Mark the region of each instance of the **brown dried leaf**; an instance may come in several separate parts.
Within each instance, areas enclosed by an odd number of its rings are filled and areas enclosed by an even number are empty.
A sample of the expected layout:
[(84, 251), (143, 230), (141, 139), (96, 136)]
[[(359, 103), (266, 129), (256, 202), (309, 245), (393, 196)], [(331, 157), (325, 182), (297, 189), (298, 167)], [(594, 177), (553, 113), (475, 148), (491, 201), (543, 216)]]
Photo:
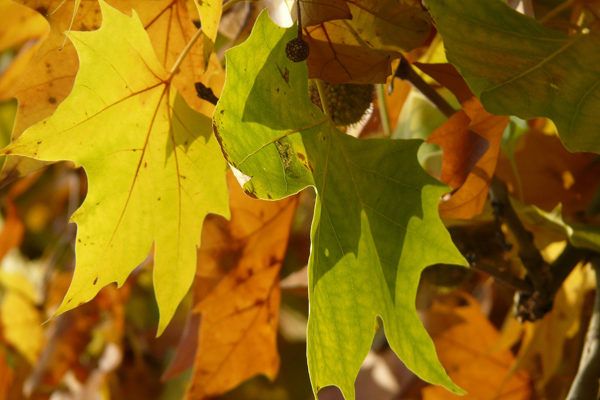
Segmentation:
[(280, 292), (279, 285), (279, 273), (285, 252), (291, 223), (297, 204), (297, 197), (275, 202), (254, 200), (245, 195), (235, 180), (230, 176), (230, 199), (232, 217), (230, 223), (218, 217), (206, 222), (203, 232), (202, 246), (199, 252), (199, 274), (195, 290), (197, 304), (195, 311), (202, 314), (193, 376), (187, 395), (188, 399), (200, 399), (224, 393), (250, 377), (261, 373), (273, 380), (278, 370), (279, 360), (276, 344)]
[[(515, 359), (510, 350), (494, 350), (500, 336), (499, 333), (482, 312), (475, 299), (466, 294), (447, 299), (444, 303), (435, 302), (425, 317), (427, 327), (434, 340), (439, 358), (454, 381), (469, 393), (464, 396), (457, 396), (437, 386), (427, 386), (422, 392), (424, 400), (459, 399), (498, 399), (525, 400), (530, 398), (531, 393), (529, 376), (523, 372), (510, 375)], [(462, 300), (465, 304), (457, 304)]]

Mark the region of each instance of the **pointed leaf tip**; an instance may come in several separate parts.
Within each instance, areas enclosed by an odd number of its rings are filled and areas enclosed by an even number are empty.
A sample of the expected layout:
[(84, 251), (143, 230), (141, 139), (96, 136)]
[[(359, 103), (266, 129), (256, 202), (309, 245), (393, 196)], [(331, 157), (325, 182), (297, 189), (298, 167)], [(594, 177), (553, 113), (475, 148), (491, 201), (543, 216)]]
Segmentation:
[(251, 177), (244, 187), (259, 198), (272, 199), (285, 197), (313, 185), (318, 195), (312, 227), (309, 272), (310, 313), (308, 331), (308, 364), (314, 391), (329, 385), (337, 385), (348, 399), (354, 399), (354, 380), (372, 342), (374, 322), (381, 315), (392, 348), (408, 367), (423, 379), (444, 386), (457, 394), (463, 391), (449, 379), (437, 358), (434, 346), (416, 313), (415, 296), (422, 270), (429, 265), (441, 263), (468, 265), (454, 245), (438, 214), (439, 198), (449, 190), (425, 173), (419, 165), (416, 156), (421, 140), (358, 140), (337, 130), (309, 100), (306, 63), (293, 63), (285, 55), (285, 45), (296, 33), (294, 28), (280, 29), (263, 13), (258, 19), (248, 40), (227, 53), (228, 77), (214, 116), (214, 124), (230, 162), (245, 175)]
[(225, 179), (226, 164), (211, 130), (210, 118), (191, 109), (165, 78), (167, 73), (155, 54), (152, 44), (137, 15), (127, 16), (102, 1), (103, 23), (97, 31), (71, 33), (80, 61), (80, 67), (72, 91), (49, 118), (30, 127), (11, 146), (15, 154), (48, 161), (70, 160), (84, 167), (88, 180), (88, 191), (85, 201), (72, 217), (78, 228), (75, 248), (76, 265), (72, 283), (57, 313), (65, 312), (94, 297), (101, 288), (113, 282), (122, 285), (131, 271), (143, 262), (154, 246), (154, 286), (160, 314), (159, 334), (163, 331), (192, 283), (196, 267), (196, 255), (203, 219), (209, 212), (228, 216), (227, 190)]

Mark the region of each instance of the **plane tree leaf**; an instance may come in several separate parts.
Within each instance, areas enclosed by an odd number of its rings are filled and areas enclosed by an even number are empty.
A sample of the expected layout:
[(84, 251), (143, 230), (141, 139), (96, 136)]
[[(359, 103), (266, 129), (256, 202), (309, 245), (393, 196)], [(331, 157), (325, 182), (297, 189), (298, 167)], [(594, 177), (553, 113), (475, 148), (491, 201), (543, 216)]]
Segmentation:
[[(71, 91), (78, 67), (78, 59), (74, 48), (70, 41), (65, 38), (64, 32), (71, 29), (82, 31), (97, 29), (101, 21), (100, 9), (96, 0), (82, 0), (77, 6), (74, 1), (52, 0), (19, 0), (22, 4), (37, 11), (46, 17), (50, 30), (47, 36), (29, 58), (11, 68), (11, 76), (17, 75), (7, 83), (5, 77), (0, 78), (0, 87), (7, 95), (16, 97), (19, 102), (18, 111), (12, 135), (15, 139), (28, 127), (51, 115), (59, 104)], [(149, 2), (144, 0), (112, 0), (108, 2), (124, 12), (130, 13), (132, 9), (136, 10), (150, 37), (158, 58), (166, 68), (170, 68), (195, 31), (185, 0), (161, 0)], [(197, 98), (193, 82), (204, 80), (204, 69), (205, 59), (203, 41), (199, 40), (193, 45), (173, 79), (173, 84), (188, 103), (197, 111), (208, 113), (213, 107)], [(2, 177), (24, 174), (40, 167), (40, 163), (18, 157), (8, 157), (2, 171)]]
[(427, 5), (444, 40), (449, 61), (456, 66), (488, 111), (498, 114), (515, 115), (525, 119), (542, 116), (553, 120), (566, 147), (572, 151), (587, 151), (600, 152), (600, 140), (588, 133), (600, 130), (600, 63), (600, 34), (596, 32), (583, 33), (571, 36), (548, 28), (508, 7), (504, 2), (497, 0), (484, 1), (470, 0), (459, 2), (448, 0), (427, 0)]
[(427, 14), (417, 1), (395, 1), (355, 0), (347, 2), (352, 18), (329, 21), (304, 28), (304, 35), (310, 46), (310, 54), (308, 60), (309, 74), (310, 78), (318, 78), (333, 83), (353, 82), (358, 83), (382, 83), (391, 73), (390, 61), (399, 56), (397, 51), (410, 50), (422, 44), (428, 36), (431, 29), (431, 24)]
[(285, 45), (295, 34), (295, 28), (278, 28), (264, 12), (258, 19), (248, 40), (226, 54), (228, 76), (214, 116), (214, 127), (228, 160), (248, 178), (244, 186), (247, 192), (260, 198), (277, 199), (289, 196), (309, 186), (315, 187), (318, 195), (311, 234), (312, 248), (309, 264), (310, 316), (308, 326), (308, 362), (314, 392), (328, 385), (339, 386), (347, 399), (354, 399), (354, 379), (371, 345), (378, 315), (382, 318), (390, 345), (408, 367), (425, 380), (441, 385), (455, 392), (461, 391), (448, 377), (438, 361), (433, 344), (415, 312), (415, 296), (421, 272), (426, 266), (438, 263), (467, 264), (454, 246), (437, 213), (439, 199), (447, 189), (425, 173), (418, 164), (416, 154), (421, 141), (360, 140), (342, 133), (309, 101), (306, 63), (292, 63), (285, 55)]
[(164, 329), (193, 280), (196, 263), (196, 249), (203, 218), (210, 212), (228, 215), (224, 174), (225, 164), (211, 133), (209, 118), (192, 110), (171, 85), (170, 78), (157, 58), (143, 26), (135, 13), (130, 17), (100, 1), (104, 22), (99, 30), (91, 32), (70, 32), (69, 36), (78, 51), (80, 66), (72, 92), (60, 105), (52, 116), (30, 127), (3, 152), (49, 161), (70, 160), (84, 168), (88, 178), (88, 192), (85, 201), (71, 218), (78, 226), (76, 249), (76, 267), (72, 283), (57, 313), (63, 312), (91, 299), (104, 286), (112, 282), (121, 285), (132, 270), (145, 259), (154, 244), (154, 286), (160, 312), (159, 333)]
[(289, 232), (297, 205), (297, 197), (292, 197), (275, 202), (252, 199), (243, 192), (232, 176), (230, 188), (231, 222), (218, 217), (208, 220), (203, 231), (202, 247), (199, 251), (197, 279), (195, 289), (196, 304), (194, 311), (202, 315), (192, 376), (186, 398), (197, 399), (211, 398), (222, 394), (249, 378), (260, 373), (274, 380), (279, 368), (279, 357), (277, 349), (277, 333), (280, 297), (279, 274), (287, 246)]

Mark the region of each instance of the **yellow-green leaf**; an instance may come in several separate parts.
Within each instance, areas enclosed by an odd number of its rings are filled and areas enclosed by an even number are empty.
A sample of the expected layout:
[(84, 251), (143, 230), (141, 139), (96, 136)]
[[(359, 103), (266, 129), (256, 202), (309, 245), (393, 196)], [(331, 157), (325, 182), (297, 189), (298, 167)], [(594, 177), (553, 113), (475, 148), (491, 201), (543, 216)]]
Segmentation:
[(4, 150), (4, 154), (16, 154), (48, 161), (70, 160), (84, 168), (88, 178), (88, 191), (85, 201), (71, 218), (78, 226), (76, 249), (76, 267), (72, 283), (58, 311), (63, 312), (91, 299), (104, 286), (112, 282), (123, 283), (131, 271), (144, 260), (154, 244), (154, 286), (160, 312), (159, 333), (163, 330), (190, 286), (194, 276), (199, 233), (204, 218), (209, 212), (228, 215), (224, 161), (211, 131), (210, 119), (190, 109), (171, 85), (169, 75), (156, 57), (150, 41), (137, 15), (127, 16), (100, 1), (104, 22), (99, 30), (91, 32), (70, 32), (69, 37), (78, 52), (80, 67), (72, 92), (50, 117), (29, 128), (12, 144)]

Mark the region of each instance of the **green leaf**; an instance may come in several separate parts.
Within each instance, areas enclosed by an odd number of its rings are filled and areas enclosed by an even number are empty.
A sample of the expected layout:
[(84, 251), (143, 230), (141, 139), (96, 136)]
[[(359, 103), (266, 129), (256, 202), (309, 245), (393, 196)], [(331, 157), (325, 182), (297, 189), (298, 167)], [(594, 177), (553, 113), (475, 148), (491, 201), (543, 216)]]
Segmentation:
[(210, 212), (228, 216), (224, 161), (211, 131), (210, 119), (191, 110), (170, 84), (169, 76), (155, 55), (150, 41), (137, 15), (127, 16), (100, 1), (104, 23), (98, 31), (68, 33), (79, 54), (80, 66), (72, 92), (61, 104), (52, 116), (29, 128), (3, 152), (49, 161), (70, 160), (84, 168), (88, 178), (88, 191), (85, 201), (71, 218), (78, 226), (76, 249), (76, 265), (73, 281), (57, 313), (61, 313), (91, 299), (103, 287), (112, 282), (123, 283), (131, 271), (144, 260), (154, 244), (154, 286), (160, 312), (159, 333), (164, 329), (193, 281), (196, 265), (196, 253), (203, 219)]
[(580, 223), (568, 223), (563, 219), (561, 203), (552, 210), (547, 212), (533, 205), (525, 205), (515, 200), (511, 200), (515, 208), (522, 218), (525, 224), (534, 227), (538, 230), (561, 236), (569, 241), (574, 247), (586, 249), (598, 252), (600, 251), (600, 226), (588, 225)]
[(572, 151), (589, 151), (600, 152), (600, 140), (592, 133), (600, 131), (600, 38), (599, 32), (583, 33), (572, 36), (546, 28), (536, 21), (518, 13), (499, 0), (467, 0), (458, 2), (453, 0), (427, 0), (427, 5), (444, 40), (449, 61), (455, 65), (489, 112), (500, 114), (512, 114), (524, 119), (542, 116), (550, 118), (555, 122), (565, 146)]
[(314, 392), (327, 385), (338, 385), (347, 399), (354, 399), (354, 380), (372, 342), (378, 316), (382, 318), (390, 345), (408, 367), (426, 381), (442, 385), (458, 394), (461, 390), (448, 377), (438, 361), (433, 344), (415, 312), (415, 297), (421, 272), (428, 265), (442, 263), (467, 265), (453, 244), (437, 213), (439, 199), (448, 189), (426, 174), (418, 164), (416, 156), (421, 140), (359, 140), (338, 131), (309, 99), (306, 63), (292, 63), (285, 55), (285, 44), (296, 35), (296, 28), (283, 29), (276, 27), (264, 12), (258, 19), (248, 40), (227, 53), (227, 74), (226, 83), (214, 117), (214, 127), (228, 160), (250, 179), (244, 185), (248, 192), (260, 198), (282, 198), (297, 192), (308, 186), (315, 186), (318, 195), (311, 234), (312, 248), (309, 264), (310, 317), (308, 327), (308, 361)]

